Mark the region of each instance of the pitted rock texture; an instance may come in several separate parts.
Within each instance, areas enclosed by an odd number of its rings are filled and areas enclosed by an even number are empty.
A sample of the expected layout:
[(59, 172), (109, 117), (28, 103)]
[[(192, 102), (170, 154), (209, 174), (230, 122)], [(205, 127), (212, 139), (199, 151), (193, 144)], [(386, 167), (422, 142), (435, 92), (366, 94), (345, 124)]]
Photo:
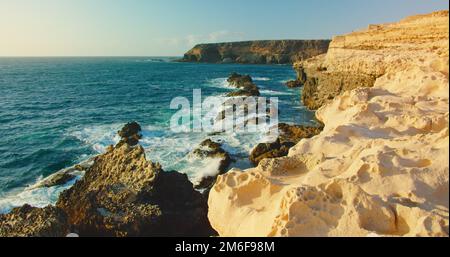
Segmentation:
[(14, 208), (10, 213), (6, 214), (0, 215), (0, 237), (65, 237), (69, 232), (69, 227), (65, 213), (61, 209), (50, 206), (43, 208), (37, 208), (27, 205), (23, 206), (18, 208)]
[(310, 139), (303, 139), (291, 149), (286, 157), (262, 160), (257, 167), (243, 171), (235, 169), (219, 177), (209, 195), (209, 220), (220, 236), (449, 236), (449, 71), (448, 48), (448, 11), (409, 18), (395, 24), (371, 26), (370, 30), (341, 39), (332, 46), (326, 72), (343, 71), (351, 73), (365, 72), (377, 77), (373, 87), (363, 87), (343, 92), (323, 105), (316, 113), (317, 119), (324, 123), (324, 129), (320, 134)]
[(67, 213), (69, 223), (73, 225), (81, 236), (163, 236), (210, 235), (211, 231), (206, 216), (207, 207), (202, 195), (194, 190), (186, 175), (175, 172), (164, 172), (160, 165), (146, 160), (144, 150), (141, 146), (133, 147), (127, 144), (121, 144), (116, 147), (110, 147), (106, 153), (97, 157), (92, 165), (86, 172), (84, 177), (71, 188), (62, 193), (56, 205)]
[(115, 236), (119, 237), (132, 236), (213, 236), (217, 233), (212, 229), (207, 218), (207, 199), (200, 193), (193, 188), (193, 184), (189, 181), (187, 175), (175, 171), (169, 172), (164, 172), (159, 164), (146, 160), (144, 149), (136, 143), (140, 137), (140, 126), (136, 123), (128, 123), (118, 134), (123, 138), (115, 147), (110, 146), (105, 153), (97, 156), (88, 162), (77, 165), (77, 169), (85, 170), (84, 176), (69, 189), (60, 194), (55, 207), (35, 208), (27, 205), (14, 209), (11, 213), (0, 215), (0, 236), (65, 236), (69, 233), (75, 233), (82, 237), (89, 236)]

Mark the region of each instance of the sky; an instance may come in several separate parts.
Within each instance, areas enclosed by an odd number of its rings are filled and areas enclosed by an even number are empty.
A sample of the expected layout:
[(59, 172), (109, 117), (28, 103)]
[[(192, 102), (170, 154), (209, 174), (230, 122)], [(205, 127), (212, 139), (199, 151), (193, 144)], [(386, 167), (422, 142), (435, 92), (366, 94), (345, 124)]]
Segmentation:
[(450, 8), (448, 0), (270, 0), (38, 0), (0, 0), (0, 56), (179, 56), (198, 43), (208, 43), (232, 41), (274, 39), (325, 39), (366, 27), (371, 24), (394, 22), (407, 16), (441, 10)]

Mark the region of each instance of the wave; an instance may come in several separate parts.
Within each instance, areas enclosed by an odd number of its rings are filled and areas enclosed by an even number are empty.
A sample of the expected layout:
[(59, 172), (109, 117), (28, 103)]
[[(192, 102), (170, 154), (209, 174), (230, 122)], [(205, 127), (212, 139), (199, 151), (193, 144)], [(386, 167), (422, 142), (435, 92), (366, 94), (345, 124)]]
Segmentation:
[(103, 153), (108, 145), (113, 145), (119, 142), (121, 138), (116, 134), (123, 124), (113, 124), (111, 125), (105, 125), (86, 127), (80, 130), (74, 131), (69, 133), (69, 135), (74, 137), (83, 142), (89, 145), (98, 153)]
[(267, 89), (262, 89), (264, 90), (260, 90), (261, 95), (262, 94), (269, 95), (292, 95), (292, 92), (284, 92), (271, 90)]
[(47, 206), (51, 204), (55, 204), (60, 194), (65, 190), (71, 187), (75, 182), (82, 177), (78, 176), (73, 179), (65, 184), (60, 186), (50, 187), (42, 187), (36, 188), (35, 185), (39, 184), (45, 179), (41, 175), (38, 179), (35, 184), (29, 186), (24, 188), (19, 188), (10, 193), (5, 196), (2, 196), (0, 200), (0, 213), (8, 213), (12, 208), (23, 206), (24, 204), (28, 204), (32, 206), (42, 208)]
[(214, 78), (216, 79), (211, 79), (207, 81), (207, 84), (210, 86), (221, 88), (232, 89), (233, 87), (227, 82), (228, 78)]
[(254, 81), (270, 81), (271, 79), (267, 77), (256, 77), (252, 78)]

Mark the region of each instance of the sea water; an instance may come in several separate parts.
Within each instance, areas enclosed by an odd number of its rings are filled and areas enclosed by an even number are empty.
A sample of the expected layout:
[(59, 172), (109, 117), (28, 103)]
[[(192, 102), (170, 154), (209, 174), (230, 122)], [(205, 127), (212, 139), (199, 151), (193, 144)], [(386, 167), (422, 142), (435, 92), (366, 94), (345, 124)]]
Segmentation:
[(223, 144), (223, 148), (230, 153), (235, 161), (231, 167), (246, 168), (251, 166), (248, 160), (249, 153), (254, 146), (265, 140), (265, 135), (256, 133), (225, 133), (212, 136), (205, 133), (175, 133), (170, 130), (170, 118), (178, 111), (170, 109), (171, 99), (182, 96), (192, 100), (193, 89), (201, 89), (202, 97), (225, 95), (234, 89), (228, 85), (226, 79), (233, 72), (251, 75), (264, 97), (277, 97), (279, 102), (279, 122), (302, 124), (314, 124), (314, 113), (302, 106), (300, 99), (302, 89), (289, 89), (283, 83), (296, 77), (291, 65), (257, 65), (180, 63), (166, 57), (121, 57), (117, 58), (0, 58), (0, 212), (7, 212), (12, 208), (26, 203), (39, 207), (55, 203), (60, 192), (70, 187), (75, 181), (71, 181), (64, 185), (49, 188), (31, 189), (32, 185), (54, 173), (103, 152), (107, 146), (118, 142), (117, 131), (128, 121), (138, 121), (143, 129), (142, 144), (149, 160), (161, 163), (165, 171), (174, 170), (185, 173), (193, 180), (214, 172), (217, 160), (197, 160), (188, 154), (204, 140), (210, 138)]

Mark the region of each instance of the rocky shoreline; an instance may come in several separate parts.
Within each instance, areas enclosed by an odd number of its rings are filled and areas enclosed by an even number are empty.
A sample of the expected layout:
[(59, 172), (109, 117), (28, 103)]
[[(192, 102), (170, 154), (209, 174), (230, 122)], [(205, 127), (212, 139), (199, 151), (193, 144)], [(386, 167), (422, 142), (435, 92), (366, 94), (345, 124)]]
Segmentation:
[[(449, 147), (448, 74), (448, 10), (407, 18), (397, 23), (378, 25), (370, 25), (368, 29), (336, 37), (330, 43), (325, 41), (309, 42), (265, 41), (199, 45), (185, 55), (183, 61), (222, 63), (294, 63), (299, 78), (286, 84), (290, 87), (303, 87), (302, 102), (309, 108), (317, 111), (317, 119), (324, 124), (317, 127), (279, 124), (280, 135), (275, 142), (256, 145), (248, 157), (255, 167), (247, 170), (229, 169), (233, 160), (220, 144), (208, 138), (190, 153), (197, 158), (214, 158), (219, 160), (217, 175), (206, 176), (194, 185), (186, 175), (173, 171), (164, 171), (161, 166), (146, 159), (144, 150), (139, 144), (142, 128), (135, 122), (127, 124), (118, 133), (121, 139), (117, 145), (109, 147), (106, 152), (84, 163), (55, 174), (37, 185), (43, 188), (65, 183), (80, 173), (85, 174), (75, 185), (61, 194), (55, 206), (36, 208), (25, 205), (0, 216), (0, 236), (66, 236), (69, 232), (83, 236), (370, 236), (449, 236), (449, 170), (448, 157)], [(226, 96), (231, 97), (260, 96), (259, 89), (250, 76), (233, 73), (227, 81), (237, 89)], [(276, 47), (276, 51), (268, 55), (267, 51)]]
[(0, 215), (0, 236), (24, 236), (28, 237), (47, 236), (64, 236), (71, 232), (83, 236), (212, 236), (217, 234), (211, 227), (207, 218), (207, 209), (206, 198), (200, 192), (196, 191), (186, 175), (173, 171), (167, 172), (162, 170), (159, 164), (146, 160), (144, 150), (138, 143), (140, 137), (140, 126), (135, 122), (127, 124), (119, 133), (121, 140), (116, 146), (110, 146), (105, 153), (95, 157), (91, 166), (86, 169), (84, 176), (71, 187), (60, 195), (55, 207), (51, 206), (44, 208), (34, 208), (27, 205), (14, 209), (8, 214)]

